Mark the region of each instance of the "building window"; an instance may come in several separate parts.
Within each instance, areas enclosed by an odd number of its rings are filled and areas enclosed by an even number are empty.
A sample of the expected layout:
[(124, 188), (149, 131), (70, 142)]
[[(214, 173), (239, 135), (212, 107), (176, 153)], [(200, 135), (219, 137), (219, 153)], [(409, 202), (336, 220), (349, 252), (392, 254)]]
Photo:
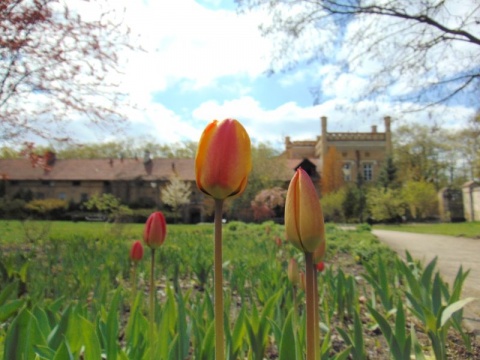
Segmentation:
[(344, 163), (343, 166), (343, 171), (344, 181), (351, 181), (351, 164), (349, 163)]
[(84, 202), (88, 201), (88, 194), (86, 193), (81, 193), (80, 200), (80, 202)]
[(343, 157), (347, 157), (348, 153), (347, 155), (347, 152), (343, 152), (342, 155)]
[(37, 199), (41, 200), (45, 199), (45, 194), (41, 192), (37, 192), (36, 194), (35, 192), (35, 199)]
[(66, 198), (66, 193), (64, 192), (60, 192), (58, 195), (58, 199), (63, 200), (67, 199)]
[(373, 167), (372, 163), (364, 163), (363, 166), (363, 176), (365, 181), (372, 181), (373, 179)]
[(48, 186), (50, 186), (50, 181), (46, 180), (42, 180), (41, 183), (41, 185)]
[(370, 157), (370, 153), (369, 152), (365, 152), (365, 157)]
[(19, 181), (17, 180), (11, 180), (9, 181), (10, 185), (15, 186), (19, 185)]
[(72, 181), (72, 186), (80, 186), (81, 185), (81, 181)]

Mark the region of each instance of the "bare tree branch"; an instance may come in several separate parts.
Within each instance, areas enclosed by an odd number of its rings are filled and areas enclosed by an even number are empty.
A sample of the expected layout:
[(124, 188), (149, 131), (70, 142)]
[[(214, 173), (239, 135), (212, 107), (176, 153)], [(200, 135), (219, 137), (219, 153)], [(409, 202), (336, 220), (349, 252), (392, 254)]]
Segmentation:
[[(271, 38), (276, 46), (272, 52), (271, 72), (288, 71), (297, 67), (317, 62), (323, 65), (331, 65), (337, 71), (336, 78), (346, 74), (356, 75), (360, 74), (369, 81), (357, 99), (371, 99), (388, 96), (394, 101), (413, 101), (411, 110), (418, 110), (439, 104), (458, 102), (477, 107), (480, 96), (480, 4), (475, 0), (466, 0), (460, 3), (452, 0), (392, 0), (388, 1), (372, 0), (236, 0), (240, 11), (259, 11), (269, 13), (260, 27), (264, 36)], [(326, 84), (324, 78), (319, 78), (319, 87), (312, 90), (320, 99), (324, 90), (333, 80)]]
[(116, 129), (125, 121), (125, 98), (114, 75), (120, 74), (121, 66), (119, 52), (132, 49), (129, 40), (129, 29), (122, 23), (122, 14), (113, 12), (109, 7), (108, 0), (89, 1), (85, 0), (1, 0), (0, 5), (0, 124), (0, 139), (8, 139), (27, 138), (32, 135), (42, 138), (66, 139), (72, 122), (81, 120)]

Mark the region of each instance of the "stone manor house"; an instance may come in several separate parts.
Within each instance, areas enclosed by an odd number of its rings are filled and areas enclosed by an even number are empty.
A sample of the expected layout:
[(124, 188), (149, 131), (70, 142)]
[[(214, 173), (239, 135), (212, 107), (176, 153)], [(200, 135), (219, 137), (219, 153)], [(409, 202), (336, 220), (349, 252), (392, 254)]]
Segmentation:
[[(21, 191), (30, 191), (35, 199), (58, 198), (77, 203), (84, 202), (95, 194), (110, 193), (119, 198), (126, 204), (149, 207), (161, 205), (160, 189), (168, 183), (172, 176), (176, 176), (185, 181), (191, 182), (193, 191), (190, 205), (185, 208), (184, 221), (191, 222), (201, 221), (206, 217), (203, 213), (203, 194), (195, 187), (194, 159), (178, 159), (151, 158), (147, 151), (143, 159), (59, 159), (51, 153), (45, 166), (34, 166), (29, 159), (0, 159), (0, 178), (3, 183), (5, 196), (12, 198)], [(321, 134), (314, 140), (292, 141), (286, 136), (284, 156), (286, 169), (284, 181), (286, 188), (295, 170), (300, 166), (308, 172), (315, 184), (319, 184), (323, 159), (329, 148), (335, 146), (343, 161), (343, 171), (345, 182), (356, 181), (359, 173), (367, 183), (375, 180), (387, 156), (392, 151), (391, 128), (391, 117), (384, 117), (384, 132), (379, 132), (376, 125), (371, 126), (371, 132), (327, 132), (327, 117), (321, 117)]]

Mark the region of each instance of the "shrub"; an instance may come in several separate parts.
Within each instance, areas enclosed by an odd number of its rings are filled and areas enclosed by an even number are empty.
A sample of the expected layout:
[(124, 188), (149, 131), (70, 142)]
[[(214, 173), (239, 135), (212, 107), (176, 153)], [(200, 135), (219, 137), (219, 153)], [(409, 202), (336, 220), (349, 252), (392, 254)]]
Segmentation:
[(367, 195), (367, 207), (371, 215), (375, 221), (381, 221), (379, 222), (389, 221), (400, 218), (405, 214), (405, 204), (398, 190), (379, 188), (369, 188)]
[(28, 211), (36, 215), (43, 217), (52, 217), (56, 218), (61, 216), (67, 210), (69, 205), (67, 201), (53, 198), (48, 198), (50, 199), (45, 199), (33, 200), (27, 203), (25, 207)]
[(25, 217), (25, 201), (20, 199), (15, 199), (11, 200), (7, 198), (0, 198), (0, 217), (4, 219), (16, 219)]
[(423, 219), (438, 216), (438, 200), (434, 184), (423, 181), (407, 181), (402, 190), (403, 197), (407, 203), (411, 214), (414, 219)]
[(321, 203), (325, 221), (338, 222), (345, 222), (345, 218), (343, 208), (343, 204), (345, 200), (346, 191), (345, 189), (341, 189), (335, 192), (331, 192), (325, 195), (321, 199)]

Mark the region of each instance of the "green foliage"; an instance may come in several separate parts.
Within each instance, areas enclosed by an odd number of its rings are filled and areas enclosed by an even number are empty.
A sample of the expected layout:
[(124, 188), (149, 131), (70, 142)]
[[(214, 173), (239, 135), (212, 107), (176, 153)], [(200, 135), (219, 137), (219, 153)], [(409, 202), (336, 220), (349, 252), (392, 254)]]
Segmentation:
[(51, 198), (49, 199), (45, 199), (33, 200), (26, 204), (25, 207), (27, 210), (40, 215), (52, 215), (57, 214), (60, 212), (66, 211), (68, 208), (68, 202), (60, 199)]
[(402, 217), (405, 213), (405, 204), (403, 199), (402, 199), (400, 191), (396, 189), (372, 187), (367, 191), (367, 207), (370, 214), (374, 220), (382, 222), (396, 219)]
[(335, 192), (331, 192), (327, 194), (322, 196), (321, 200), (321, 204), (324, 217), (325, 221), (338, 222), (345, 222), (344, 208), (343, 204), (345, 203), (347, 192), (346, 188), (343, 188)]
[(344, 215), (347, 222), (363, 222), (366, 218), (366, 196), (364, 187), (361, 183), (361, 178), (359, 178), (359, 184), (350, 186), (347, 187), (346, 192), (342, 206)]
[(116, 211), (120, 208), (121, 204), (121, 200), (112, 194), (104, 193), (100, 195), (98, 194), (93, 195), (89, 200), (84, 203), (84, 206), (89, 210), (95, 210), (104, 213), (112, 213)]
[[(0, 285), (0, 348), (4, 347), (3, 358), (70, 358), (99, 359), (99, 354), (118, 359), (148, 359), (152, 353), (156, 359), (176, 359), (190, 357), (197, 359), (212, 359), (214, 347), (212, 281), (213, 229), (211, 225), (169, 225), (167, 240), (157, 252), (156, 343), (152, 349), (148, 341), (147, 303), (143, 291), (139, 291), (135, 300), (130, 300), (131, 281), (128, 254), (131, 241), (142, 236), (143, 224), (125, 224), (119, 233), (115, 224), (52, 222), (48, 236), (30, 244), (27, 248), (19, 240), (7, 242), (1, 235), (0, 272), (3, 276)], [(434, 275), (433, 266), (422, 267), (411, 260), (406, 264), (394, 257), (394, 253), (375, 239), (367, 225), (346, 231), (327, 224), (327, 269), (318, 278), (322, 359), (365, 358), (365, 336), (373, 336), (369, 328), (380, 328), (389, 346), (403, 356), (407, 353), (407, 342), (411, 341), (419, 352), (434, 341), (440, 347), (449, 340), (441, 336), (434, 337), (426, 344), (424, 338), (420, 344), (413, 331), (407, 334), (405, 316), (408, 311), (442, 329), (453, 329), (462, 334), (459, 314), (469, 299), (460, 299), (461, 288), (467, 274), (460, 270), (455, 284), (451, 290)], [(302, 359), (305, 342), (305, 314), (303, 310), (303, 291), (293, 292), (286, 273), (288, 260), (299, 253), (289, 245), (277, 245), (274, 238), (283, 237), (284, 227), (270, 222), (263, 224), (232, 222), (224, 226), (224, 253), (223, 266), (225, 282), (225, 329), (226, 349), (229, 359), (264, 359), (272, 349), (278, 349), (280, 359)], [(358, 257), (366, 267), (367, 273), (348, 274), (346, 264)], [(149, 273), (148, 261), (141, 261), (137, 268), (139, 284), (144, 285)], [(1, 222), (10, 229), (9, 239), (19, 239), (21, 227), (13, 226), (14, 222)], [(426, 309), (435, 309), (435, 321), (429, 320)], [(367, 298), (368, 309), (358, 301), (362, 294)], [(27, 292), (19, 293), (21, 281), (25, 281)]]
[(19, 199), (13, 199), (11, 200), (7, 198), (0, 198), (0, 217), (4, 219), (11, 218), (23, 218), (25, 215), (25, 207), (26, 201)]
[(397, 179), (397, 168), (393, 160), (392, 156), (388, 156), (386, 159), (384, 164), (381, 169), (377, 180), (377, 184), (385, 189), (390, 188), (395, 188), (398, 186)]
[(104, 193), (100, 195), (96, 194), (89, 199), (84, 205), (88, 210), (93, 210), (110, 215), (110, 219), (121, 222), (121, 218), (127, 218), (133, 214), (131, 210), (128, 206), (122, 205), (120, 199), (115, 197), (114, 194)]
[(424, 219), (429, 217), (438, 216), (438, 205), (437, 192), (434, 185), (425, 181), (407, 181), (402, 189), (402, 196), (409, 208), (411, 216), (415, 219)]

